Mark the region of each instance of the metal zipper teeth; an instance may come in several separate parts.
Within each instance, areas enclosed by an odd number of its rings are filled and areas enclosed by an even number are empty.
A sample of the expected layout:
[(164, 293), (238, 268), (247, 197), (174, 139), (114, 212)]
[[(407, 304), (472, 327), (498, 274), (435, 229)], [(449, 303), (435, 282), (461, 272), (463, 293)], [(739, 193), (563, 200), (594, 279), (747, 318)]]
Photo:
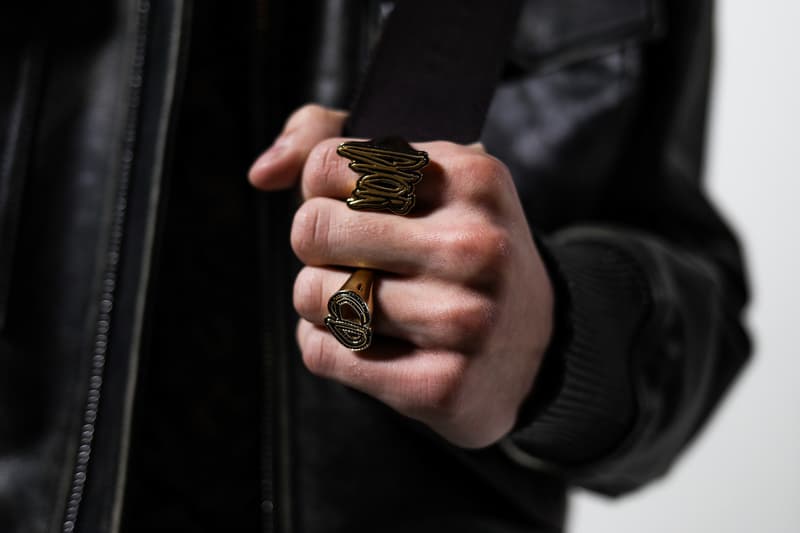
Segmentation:
[(111, 325), (111, 315), (114, 303), (127, 209), (131, 169), (133, 161), (141, 93), (148, 16), (150, 5), (149, 0), (142, 0), (138, 5), (135, 55), (129, 86), (130, 100), (125, 134), (121, 169), (106, 256), (106, 264), (103, 272), (101, 292), (95, 329), (88, 389), (83, 415), (78, 451), (72, 477), (70, 490), (62, 524), (62, 533), (71, 533), (75, 530), (87, 480), (87, 473), (91, 455), (97, 415), (99, 407)]

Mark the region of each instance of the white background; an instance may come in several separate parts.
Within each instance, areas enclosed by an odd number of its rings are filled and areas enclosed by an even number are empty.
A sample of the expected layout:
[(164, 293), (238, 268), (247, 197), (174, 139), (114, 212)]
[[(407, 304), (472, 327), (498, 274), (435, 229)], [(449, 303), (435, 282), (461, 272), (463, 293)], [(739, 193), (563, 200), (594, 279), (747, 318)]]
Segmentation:
[(800, 3), (796, 0), (719, 0), (717, 8), (717, 45), (716, 74), (708, 166), (709, 192), (740, 234), (745, 246), (754, 294), (748, 320), (756, 342), (755, 358), (701, 439), (681, 458), (669, 477), (621, 500), (612, 501), (581, 492), (574, 498), (569, 533), (695, 533), (800, 533), (800, 311), (800, 111)]

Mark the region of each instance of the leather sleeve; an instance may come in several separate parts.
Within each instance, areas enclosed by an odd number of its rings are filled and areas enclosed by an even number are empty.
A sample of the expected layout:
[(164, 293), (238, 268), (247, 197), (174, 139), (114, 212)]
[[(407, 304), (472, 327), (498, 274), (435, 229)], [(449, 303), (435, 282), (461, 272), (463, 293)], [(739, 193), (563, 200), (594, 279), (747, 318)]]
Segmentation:
[[(697, 434), (749, 356), (750, 344), (741, 322), (748, 292), (738, 242), (704, 194), (701, 179), (711, 48), (711, 8), (709, 2), (671, 2), (663, 11), (659, 36), (634, 43), (627, 41), (616, 50), (528, 82), (528, 89), (511, 89), (499, 96), (494, 118), (503, 118), (502, 108), (523, 92), (534, 111), (523, 132), (553, 151), (537, 159), (518, 144), (505, 153), (514, 173), (557, 292), (557, 326), (554, 340), (532, 394), (521, 410), (517, 427), (502, 445), (512, 457), (557, 468), (571, 482), (612, 495), (621, 494), (665, 473), (685, 445)], [(580, 93), (564, 94), (564, 88), (579, 84), (590, 75), (596, 84)], [(577, 117), (585, 121), (568, 123), (569, 133), (558, 132), (555, 120)], [(489, 138), (498, 142), (505, 130), (497, 125), (487, 128)], [(549, 120), (541, 120), (542, 108), (550, 111)]]

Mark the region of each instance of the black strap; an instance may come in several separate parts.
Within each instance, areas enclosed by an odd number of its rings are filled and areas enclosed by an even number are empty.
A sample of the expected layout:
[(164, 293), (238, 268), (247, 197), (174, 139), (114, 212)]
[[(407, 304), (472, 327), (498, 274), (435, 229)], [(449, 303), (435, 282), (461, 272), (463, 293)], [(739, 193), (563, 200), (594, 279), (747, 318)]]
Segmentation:
[(412, 141), (446, 140), (462, 143), (477, 141), (514, 32), (522, 0), (400, 0), (389, 17), (373, 55), (345, 129), (346, 135), (372, 138), (396, 135)]

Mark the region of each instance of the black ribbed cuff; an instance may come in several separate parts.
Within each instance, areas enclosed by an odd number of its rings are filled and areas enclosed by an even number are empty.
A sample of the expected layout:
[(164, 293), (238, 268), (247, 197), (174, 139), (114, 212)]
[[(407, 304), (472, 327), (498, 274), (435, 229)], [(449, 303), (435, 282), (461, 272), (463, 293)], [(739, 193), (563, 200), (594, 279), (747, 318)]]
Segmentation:
[(649, 299), (639, 267), (622, 249), (596, 240), (561, 240), (538, 243), (553, 282), (556, 296), (555, 334), (532, 392), (521, 408), (516, 427), (509, 437), (517, 447), (539, 459), (565, 466), (577, 466), (605, 457), (622, 441), (632, 425), (636, 409), (629, 369), (633, 342), (648, 312)]

